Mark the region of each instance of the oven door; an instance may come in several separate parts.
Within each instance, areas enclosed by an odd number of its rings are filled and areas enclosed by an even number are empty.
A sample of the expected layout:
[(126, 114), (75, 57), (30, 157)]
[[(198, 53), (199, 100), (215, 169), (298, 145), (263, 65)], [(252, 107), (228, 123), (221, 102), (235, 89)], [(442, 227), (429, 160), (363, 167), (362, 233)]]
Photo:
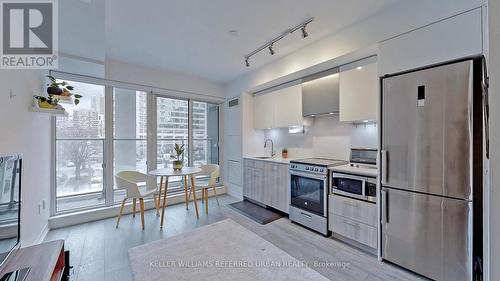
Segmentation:
[(291, 205), (298, 208), (326, 217), (327, 208), (326, 203), (326, 198), (328, 190), (327, 180), (329, 176), (325, 175), (316, 175), (290, 171), (290, 175)]
[(366, 200), (365, 187), (365, 178), (361, 177), (344, 174), (336, 173), (332, 173), (332, 193), (347, 196), (354, 198)]

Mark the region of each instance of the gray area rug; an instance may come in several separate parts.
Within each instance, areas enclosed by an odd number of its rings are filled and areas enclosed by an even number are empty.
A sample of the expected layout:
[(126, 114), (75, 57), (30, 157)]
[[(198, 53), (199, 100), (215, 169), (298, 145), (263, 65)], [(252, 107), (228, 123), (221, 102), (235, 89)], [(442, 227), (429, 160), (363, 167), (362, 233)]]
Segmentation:
[(263, 225), (269, 223), (278, 219), (282, 218), (282, 215), (267, 209), (251, 202), (245, 200), (238, 202), (232, 203), (228, 205), (240, 213)]
[(305, 262), (298, 260), (269, 242), (230, 219), (222, 221), (195, 229), (191, 231), (166, 239), (153, 242), (129, 249), (129, 257), (135, 281), (196, 280), (270, 280), (274, 281), (281, 280), (328, 280), (323, 276), (307, 266)]

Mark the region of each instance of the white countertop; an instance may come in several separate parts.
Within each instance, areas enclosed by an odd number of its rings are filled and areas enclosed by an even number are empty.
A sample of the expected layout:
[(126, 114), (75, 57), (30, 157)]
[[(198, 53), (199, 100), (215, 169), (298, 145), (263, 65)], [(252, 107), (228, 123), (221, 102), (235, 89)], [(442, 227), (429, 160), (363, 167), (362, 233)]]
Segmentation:
[(249, 159), (263, 161), (278, 163), (283, 164), (289, 164), (290, 162), (291, 161), (297, 159), (295, 158), (282, 158), (278, 156), (277, 156), (270, 158), (260, 158), (257, 156), (245, 156), (242, 158)]

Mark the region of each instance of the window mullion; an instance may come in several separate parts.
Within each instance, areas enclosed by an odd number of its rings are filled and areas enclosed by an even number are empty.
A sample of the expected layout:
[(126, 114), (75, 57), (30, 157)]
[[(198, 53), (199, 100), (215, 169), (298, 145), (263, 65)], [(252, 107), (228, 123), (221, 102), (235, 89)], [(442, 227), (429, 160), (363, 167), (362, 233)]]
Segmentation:
[(153, 91), (149, 91), (147, 99), (147, 136), (148, 134), (147, 141), (147, 166), (148, 172), (157, 168), (157, 124), (156, 120), (157, 116), (157, 108), (156, 110), (157, 100), (156, 102), (157, 95)]
[(113, 109), (113, 87), (109, 86), (105, 86), (105, 127), (104, 150), (104, 187), (105, 205), (110, 206), (114, 204), (114, 169), (113, 164), (114, 160), (113, 129), (113, 118), (114, 114)]
[(193, 138), (193, 102), (190, 98), (188, 101), (188, 164), (189, 166), (193, 166), (194, 145)]

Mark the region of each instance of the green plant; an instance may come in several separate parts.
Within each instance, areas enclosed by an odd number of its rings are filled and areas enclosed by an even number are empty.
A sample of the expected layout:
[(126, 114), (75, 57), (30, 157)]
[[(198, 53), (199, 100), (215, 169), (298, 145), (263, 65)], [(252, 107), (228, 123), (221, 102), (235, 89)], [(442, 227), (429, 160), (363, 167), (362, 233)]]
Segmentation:
[(287, 148), (283, 148), (282, 151), (282, 153), (288, 153), (288, 152)]
[(57, 106), (59, 102), (59, 99), (51, 97), (52, 96), (47, 97), (39, 96), (34, 96), (34, 99), (41, 102), (46, 102), (52, 105)]
[(177, 143), (174, 145), (175, 155), (171, 155), (171, 158), (173, 158), (177, 160), (178, 161), (180, 161), (182, 156), (184, 152), (184, 144), (180, 145), (180, 147)]
[(57, 82), (57, 81), (53, 76), (47, 75), (47, 79), (48, 77), (51, 82), (48, 86), (51, 87), (56, 87), (64, 91), (65, 90), (69, 91), (74, 90), (74, 87), (70, 85), (66, 82), (65, 81), (61, 82)]
[(48, 86), (47, 92), (52, 95), (52, 94), (59, 95), (65, 95), (62, 93), (66, 92), (69, 94), (66, 96), (71, 96), (71, 94), (74, 98), (74, 104), (77, 105), (80, 103), (80, 98), (84, 97), (83, 96), (78, 94), (73, 94), (69, 92), (75, 89), (74, 88), (74, 87), (68, 84), (66, 81), (58, 82), (57, 81), (53, 76), (47, 75), (47, 77), (52, 82), (46, 86)]

